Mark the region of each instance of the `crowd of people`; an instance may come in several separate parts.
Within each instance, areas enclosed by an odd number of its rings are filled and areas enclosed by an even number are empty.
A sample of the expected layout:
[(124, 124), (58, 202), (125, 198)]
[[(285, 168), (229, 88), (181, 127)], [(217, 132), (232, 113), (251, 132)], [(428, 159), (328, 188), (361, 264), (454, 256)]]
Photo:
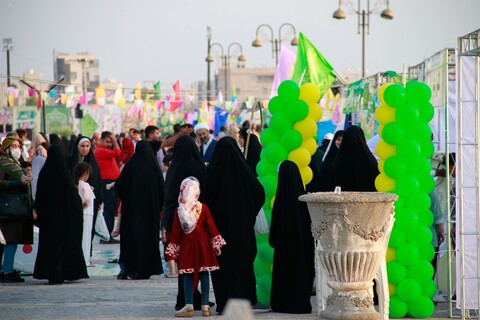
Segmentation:
[[(178, 277), (178, 293), (175, 307), (177, 317), (191, 317), (196, 309), (209, 317), (213, 303), (209, 302), (208, 292), (209, 274), (213, 285), (217, 312), (221, 315), (229, 298), (246, 298), (253, 307), (257, 302), (254, 263), (257, 252), (255, 225), (257, 215), (265, 201), (265, 193), (257, 177), (256, 168), (261, 152), (260, 133), (249, 123), (238, 127), (223, 128), (216, 137), (206, 124), (175, 125), (173, 134), (162, 137), (160, 127), (148, 126), (142, 130), (131, 128), (128, 133), (114, 134), (108, 131), (94, 134), (90, 137), (72, 135), (69, 140), (52, 133), (47, 137), (41, 133), (33, 135), (30, 149), (26, 148), (26, 132), (20, 129), (11, 133), (3, 140), (0, 150), (0, 195), (21, 194), (28, 196), (32, 217), (0, 222), (0, 239), (6, 239), (0, 247), (1, 282), (24, 282), (23, 278), (13, 268), (17, 244), (33, 244), (33, 225), (39, 228), (38, 253), (32, 278), (48, 280), (49, 285), (88, 277), (95, 223), (101, 210), (111, 238), (100, 243), (119, 243), (120, 248), (118, 280), (146, 279), (163, 273), (162, 254), (169, 269), (168, 277)], [(313, 178), (309, 185), (303, 186), (297, 165), (287, 160), (280, 165), (278, 188), (273, 206), (269, 243), (274, 250), (271, 307), (273, 311), (291, 313), (311, 313), (310, 297), (314, 279), (313, 239), (310, 229), (310, 218), (305, 204), (298, 201), (299, 196), (307, 192), (332, 191), (338, 185), (345, 191), (375, 191), (374, 179), (379, 174), (377, 160), (369, 148), (362, 129), (352, 125), (348, 129), (325, 135), (311, 161)], [(292, 292), (296, 296), (286, 295), (282, 292)], [(164, 252), (159, 252), (163, 241)], [(443, 241), (444, 233), (438, 240)]]

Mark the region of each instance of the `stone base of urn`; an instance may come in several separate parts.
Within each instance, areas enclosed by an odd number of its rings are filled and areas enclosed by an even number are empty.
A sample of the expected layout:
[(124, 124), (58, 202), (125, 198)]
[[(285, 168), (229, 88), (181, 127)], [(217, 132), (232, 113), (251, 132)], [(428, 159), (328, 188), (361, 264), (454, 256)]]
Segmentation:
[(316, 270), (323, 270), (327, 279), (327, 285), (333, 290), (327, 300), (327, 306), (320, 314), (321, 319), (344, 320), (378, 320), (380, 315), (373, 306), (373, 296), (370, 294), (374, 278), (381, 262), (385, 257), (388, 242), (393, 222), (393, 203), (398, 197), (392, 194), (373, 192), (343, 192), (339, 193), (322, 192), (300, 195), (299, 200), (307, 203), (312, 221), (312, 231), (315, 241), (315, 256)]

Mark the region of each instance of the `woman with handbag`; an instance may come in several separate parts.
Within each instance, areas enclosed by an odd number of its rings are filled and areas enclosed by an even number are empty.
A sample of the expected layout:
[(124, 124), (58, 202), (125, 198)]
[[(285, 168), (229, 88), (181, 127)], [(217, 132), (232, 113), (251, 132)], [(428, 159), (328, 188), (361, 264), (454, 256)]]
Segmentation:
[[(14, 259), (18, 244), (33, 244), (33, 215), (30, 203), (30, 185), (31, 178), (26, 175), (19, 162), (21, 154), (20, 143), (18, 136), (14, 135), (6, 137), (2, 143), (0, 151), (0, 225), (6, 241), (4, 249), (4, 257), (2, 267), (1, 281), (7, 283), (23, 282), (26, 281), (13, 271)], [(13, 211), (9, 210), (14, 205), (17, 209)]]

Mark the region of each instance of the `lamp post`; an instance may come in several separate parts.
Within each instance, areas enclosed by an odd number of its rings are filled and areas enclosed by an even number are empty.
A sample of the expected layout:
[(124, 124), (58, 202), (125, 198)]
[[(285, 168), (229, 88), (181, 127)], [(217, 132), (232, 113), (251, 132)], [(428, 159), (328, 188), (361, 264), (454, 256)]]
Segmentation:
[(262, 47), (263, 43), (259, 36), (259, 32), (262, 28), (266, 28), (270, 30), (271, 35), (268, 41), (272, 42), (272, 58), (275, 58), (275, 65), (278, 65), (278, 59), (280, 48), (282, 41), (282, 29), (285, 27), (289, 27), (293, 32), (294, 36), (290, 43), (293, 47), (298, 45), (298, 39), (296, 36), (296, 30), (294, 26), (290, 23), (284, 23), (279, 27), (278, 34), (278, 38), (274, 38), (274, 33), (273, 29), (270, 25), (266, 24), (262, 24), (257, 27), (256, 33), (256, 37), (252, 44), (253, 47)]
[[(221, 58), (223, 62), (224, 74), (224, 90), (225, 100), (229, 99), (228, 98), (228, 78), (229, 60), (232, 55), (230, 51), (234, 45), (240, 49), (240, 53), (238, 56), (238, 62), (247, 62), (247, 57), (243, 53), (243, 47), (237, 42), (231, 42), (227, 48), (227, 54), (224, 54), (224, 47), (219, 43), (214, 43), (209, 46), (209, 53), (212, 47), (218, 46), (221, 51)], [(213, 62), (215, 59), (210, 53), (206, 59), (207, 63)]]
[(210, 101), (211, 82), (210, 81), (210, 65), (211, 61), (209, 61), (211, 46), (211, 27), (209, 26), (207, 26), (207, 56), (206, 60), (207, 64), (207, 94), (206, 92), (207, 105), (209, 105)]
[[(367, 0), (367, 10), (361, 8), (361, 0), (358, 0), (358, 9), (353, 9), (354, 13), (358, 15), (358, 29), (357, 33), (360, 34), (360, 29), (362, 34), (362, 78), (366, 77), (365, 76), (365, 28), (368, 35), (369, 33), (370, 19), (370, 15), (376, 11), (370, 9), (370, 0)], [(394, 17), (394, 13), (389, 7), (389, 0), (386, 0), (387, 8), (382, 11), (380, 15), (383, 19), (392, 20)], [(342, 4), (342, 0), (339, 0), (339, 7), (333, 14), (333, 18), (341, 20), (346, 18), (346, 13), (341, 9)]]
[[(45, 107), (45, 103), (43, 99), (42, 100), (42, 132), (45, 134), (47, 134), (46, 129), (46, 120)], [(48, 93), (56, 87), (57, 85), (65, 80), (66, 79), (62, 76), (57, 82), (50, 86), (48, 90), (46, 92)], [(40, 91), (41, 90), (39, 90), (33, 86), (22, 79), (23, 80), (19, 80), (28, 87), (35, 90), (39, 95)]]
[(13, 49), (13, 42), (11, 38), (4, 38), (3, 41), (3, 50), (6, 51), (7, 63), (7, 87), (10, 87), (11, 83), (10, 74), (10, 51), (14, 50)]

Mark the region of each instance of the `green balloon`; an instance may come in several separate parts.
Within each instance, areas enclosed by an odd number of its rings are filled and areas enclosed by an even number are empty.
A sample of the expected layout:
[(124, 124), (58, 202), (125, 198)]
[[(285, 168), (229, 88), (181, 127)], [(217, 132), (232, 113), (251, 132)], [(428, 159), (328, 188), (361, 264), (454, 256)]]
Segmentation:
[(411, 316), (415, 318), (427, 318), (433, 315), (434, 311), (434, 304), (432, 300), (428, 297), (426, 296), (421, 296), (417, 298), (419, 299), (412, 300), (408, 305), (408, 311)]
[(419, 112), (420, 120), (427, 123), (431, 121), (433, 118), (435, 114), (435, 112), (434, 108), (431, 103), (427, 102), (425, 103), (418, 103), (417, 105)]
[(425, 296), (431, 299), (432, 298), (436, 295), (437, 290), (437, 286), (435, 281), (434, 280), (430, 278), (431, 279), (427, 279), (420, 283), (422, 290), (422, 296)]
[(435, 188), (435, 181), (433, 177), (429, 175), (418, 176), (418, 180), (420, 184), (420, 191), (430, 194)]
[(417, 159), (421, 154), (421, 150), (420, 145), (416, 141), (408, 139), (404, 139), (398, 144), (397, 149), (397, 156), (398, 156), (403, 160), (407, 162), (411, 162)]
[(397, 295), (403, 300), (407, 302), (411, 302), (417, 300), (421, 295), (421, 288), (419, 284), (416, 280), (410, 279), (406, 279), (402, 280), (397, 286)]
[(280, 112), (273, 115), (270, 120), (269, 128), (273, 129), (276, 133), (280, 135), (284, 133), (286, 131), (292, 128), (293, 124), (291, 121), (284, 112)]
[(259, 161), (256, 167), (256, 171), (259, 177), (261, 177), (269, 175), (275, 175), (276, 173), (276, 168), (269, 162), (264, 160), (260, 160), (262, 161)]
[[(432, 279), (434, 272), (434, 271), (433, 267), (431, 263), (425, 260), (418, 260), (416, 263), (406, 268), (406, 273), (408, 277), (409, 278), (415, 280), (420, 283), (422, 283), (427, 280)], [(388, 264), (387, 267), (388, 269)]]
[(280, 137), (273, 129), (269, 128), (268, 128), (264, 130), (263, 129), (260, 135), (260, 140), (263, 147), (266, 147), (273, 143), (278, 142), (280, 141)]
[(279, 96), (275, 96), (269, 101), (268, 108), (269, 112), (273, 115), (279, 112), (284, 112), (286, 108), (286, 104)]
[(419, 112), (418, 108), (414, 105), (410, 104), (405, 104), (397, 107), (397, 109), (395, 113), (395, 117), (398, 122), (406, 127), (415, 123), (419, 120)]
[(432, 212), (428, 209), (420, 210), (417, 211), (419, 224), (420, 225), (427, 227), (433, 226), (432, 225), (434, 221), (434, 216)]
[(430, 87), (426, 84), (415, 80), (411, 80), (406, 83), (405, 91), (406, 99), (409, 103), (422, 103), (429, 102), (429, 99), (430, 101), (432, 95)]
[(408, 164), (407, 174), (413, 175), (418, 177), (419, 176), (428, 175), (432, 169), (432, 166), (430, 161), (426, 158), (424, 158), (420, 156), (410, 161)]
[(384, 165), (384, 171), (387, 176), (393, 179), (396, 179), (404, 175), (407, 171), (407, 163), (397, 156), (391, 156), (386, 159)]
[(273, 175), (270, 175), (259, 178), (261, 183), (264, 188), (265, 194), (265, 196), (271, 198), (271, 197), (275, 196), (277, 187), (278, 185), (278, 180), (277, 176)]
[(391, 145), (397, 145), (405, 139), (406, 135), (406, 131), (405, 127), (396, 122), (390, 122), (385, 125), (382, 131), (382, 137), (386, 143), (390, 144)]
[(399, 229), (405, 231), (409, 231), (418, 226), (418, 216), (416, 212), (410, 208), (406, 207), (401, 209), (396, 210), (394, 226)]
[(272, 143), (264, 149), (262, 151), (260, 155), (261, 159), (262, 160), (266, 160), (270, 162), (273, 166), (277, 167), (280, 162), (287, 159), (288, 154), (285, 148), (279, 143)]
[(407, 231), (407, 241), (417, 246), (417, 247), (421, 247), (430, 244), (432, 240), (432, 233), (430, 229), (428, 227), (420, 225), (418, 225), (413, 228), (412, 227), (408, 233)]
[(397, 193), (398, 195), (408, 197), (418, 192), (420, 187), (420, 184), (418, 179), (414, 176), (408, 175), (404, 175), (397, 179), (395, 184)]
[(268, 274), (264, 274), (257, 278), (257, 286), (263, 290), (267, 291), (271, 291), (272, 281), (272, 274), (270, 273)]
[(296, 100), (291, 102), (290, 102), (285, 109), (285, 112), (291, 121), (294, 122), (302, 121), (303, 120), (308, 116), (309, 110), (308, 104), (305, 101), (301, 100)]
[(405, 99), (405, 88), (402, 86), (398, 84), (392, 84), (387, 87), (384, 92), (384, 99), (387, 104), (388, 105), (392, 107), (398, 107), (404, 105), (406, 100)]
[(407, 198), (406, 199), (406, 205), (407, 207), (415, 210), (416, 211), (429, 210), (429, 209), (431, 205), (431, 199), (429, 195), (425, 193), (421, 192), (414, 194)]
[(394, 201), (395, 211), (399, 209), (404, 208), (406, 204), (406, 198), (404, 197), (398, 197), (397, 201), (395, 203)]
[(303, 138), (300, 133), (296, 130), (292, 129), (286, 131), (281, 135), (280, 142), (284, 147), (289, 152), (300, 147), (301, 146), (303, 142)]
[(408, 312), (408, 304), (396, 295), (390, 297), (390, 305), (389, 314), (390, 318), (402, 318), (406, 316)]
[(258, 259), (259, 259), (264, 262), (268, 262), (273, 260), (273, 248), (271, 247), (270, 246), (268, 242), (265, 242), (258, 246), (258, 251), (257, 255)]
[(424, 260), (428, 262), (432, 261), (435, 255), (435, 251), (434, 247), (430, 244), (427, 245), (422, 247), (417, 248), (419, 249), (420, 256), (419, 254), (419, 259)]
[(257, 298), (259, 303), (266, 305), (270, 305), (270, 290), (265, 290), (257, 285)]
[(429, 125), (428, 123), (422, 122), (419, 121), (413, 125), (407, 127), (406, 135), (407, 139), (411, 139), (417, 141), (430, 140), (432, 135), (432, 130)]
[(398, 261), (394, 260), (387, 263), (387, 271), (388, 279), (389, 283), (396, 284), (403, 280), (407, 277), (407, 267), (401, 264)]
[(415, 264), (418, 261), (419, 257), (419, 252), (418, 247), (410, 243), (406, 242), (399, 246), (396, 250), (395, 255), (397, 260), (402, 264), (407, 266)]
[(271, 263), (260, 260), (258, 257), (254, 260), (254, 270), (256, 277), (258, 277), (265, 274), (271, 274), (272, 270), (271, 265)]
[(279, 85), (278, 90), (278, 95), (284, 102), (289, 103), (295, 100), (297, 100), (300, 94), (300, 89), (296, 82), (295, 82), (291, 80), (285, 80)]
[(392, 230), (391, 235), (389, 241), (388, 247), (395, 248), (397, 248), (403, 244), (406, 243), (407, 238), (407, 234), (405, 231), (401, 230), (398, 228), (394, 227)]
[(430, 159), (433, 155), (435, 151), (433, 143), (429, 140), (425, 140), (425, 141), (420, 142), (421, 153), (421, 157), (428, 159)]

